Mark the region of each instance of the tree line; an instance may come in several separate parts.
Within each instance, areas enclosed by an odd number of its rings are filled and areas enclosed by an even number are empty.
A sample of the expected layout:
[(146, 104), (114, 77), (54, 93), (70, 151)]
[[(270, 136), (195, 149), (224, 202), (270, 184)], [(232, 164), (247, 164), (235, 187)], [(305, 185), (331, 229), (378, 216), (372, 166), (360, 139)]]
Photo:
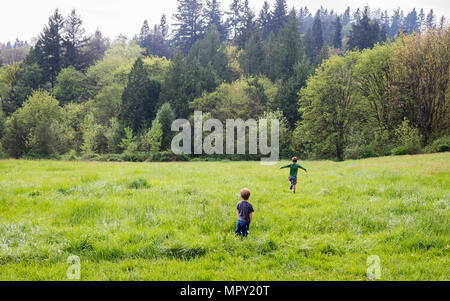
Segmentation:
[[(423, 151), (445, 151), (450, 149), (448, 88), (449, 72), (449, 30), (443, 17), (437, 25), (434, 11), (413, 10), (406, 15), (398, 8), (390, 17), (387, 12), (366, 7), (352, 12), (349, 7), (341, 14), (321, 8), (313, 16), (307, 7), (288, 10), (285, 0), (276, 0), (272, 6), (266, 1), (258, 15), (251, 9), (248, 1), (233, 0), (228, 12), (222, 10), (219, 1), (179, 0), (177, 13), (173, 15), (173, 24), (169, 26), (166, 14), (152, 28), (146, 20), (139, 32), (130, 40), (121, 35), (111, 42), (97, 30), (92, 36), (86, 35), (81, 18), (74, 10), (65, 18), (56, 9), (33, 46), (17, 41), (12, 49), (28, 49), (22, 60), (10, 62), (0, 68), (0, 154), (10, 157), (88, 159), (141, 161), (187, 159), (170, 153), (171, 123), (177, 118), (192, 119), (194, 110), (202, 110), (205, 118), (216, 118), (222, 121), (231, 118), (280, 120), (280, 154), (285, 158), (294, 154), (303, 158), (344, 160), (391, 154), (417, 153)], [(258, 158), (248, 154), (247, 159)]]

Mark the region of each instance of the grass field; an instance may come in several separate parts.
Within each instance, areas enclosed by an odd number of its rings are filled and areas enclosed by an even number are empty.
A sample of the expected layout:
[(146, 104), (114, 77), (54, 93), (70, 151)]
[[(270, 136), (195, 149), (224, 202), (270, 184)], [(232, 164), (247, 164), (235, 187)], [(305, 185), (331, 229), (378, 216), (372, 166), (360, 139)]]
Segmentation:
[[(450, 280), (449, 244), (450, 152), (441, 154), (379, 158), (338, 163), (326, 161), (301, 162), (310, 172), (300, 174), (297, 194), (293, 195), (288, 189), (288, 170), (279, 170), (279, 165), (270, 167), (254, 162), (127, 163), (67, 162), (43, 161), (0, 161), (0, 280), (66, 280), (67, 258), (73, 253), (81, 258), (81, 280), (367, 280), (367, 257), (377, 254), (381, 261), (381, 280)], [(250, 201), (255, 208), (254, 221), (248, 238), (243, 240), (233, 236), (236, 220), (235, 206), (239, 200), (238, 193), (242, 187), (248, 187), (253, 193)]]

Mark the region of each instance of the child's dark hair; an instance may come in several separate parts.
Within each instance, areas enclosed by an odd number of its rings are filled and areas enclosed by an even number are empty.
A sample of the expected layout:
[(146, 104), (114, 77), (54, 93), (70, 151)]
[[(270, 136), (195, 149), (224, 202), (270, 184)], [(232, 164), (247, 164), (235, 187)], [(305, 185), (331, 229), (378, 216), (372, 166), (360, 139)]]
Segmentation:
[(243, 200), (247, 200), (249, 199), (251, 194), (249, 190), (250, 189), (245, 188), (243, 189), (242, 189), (240, 193)]
[(297, 163), (298, 159), (297, 161), (297, 157), (293, 157), (292, 160), (293, 163)]

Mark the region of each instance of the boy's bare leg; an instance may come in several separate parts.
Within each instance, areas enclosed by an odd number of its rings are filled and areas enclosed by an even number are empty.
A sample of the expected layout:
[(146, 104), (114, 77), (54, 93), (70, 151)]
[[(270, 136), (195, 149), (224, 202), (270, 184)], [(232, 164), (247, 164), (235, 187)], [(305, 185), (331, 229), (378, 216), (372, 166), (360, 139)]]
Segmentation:
[(296, 193), (296, 185), (294, 185), (293, 188), (293, 192)]

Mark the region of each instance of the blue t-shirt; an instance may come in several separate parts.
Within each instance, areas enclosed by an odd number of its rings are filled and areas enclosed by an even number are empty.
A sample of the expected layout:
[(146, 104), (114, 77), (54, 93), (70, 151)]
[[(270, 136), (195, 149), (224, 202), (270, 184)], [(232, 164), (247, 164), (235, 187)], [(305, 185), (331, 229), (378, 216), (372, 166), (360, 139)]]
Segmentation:
[(250, 213), (254, 212), (254, 210), (252, 206), (249, 202), (245, 201), (240, 201), (237, 206), (237, 210), (239, 211), (239, 215), (238, 220), (246, 223), (250, 223)]

